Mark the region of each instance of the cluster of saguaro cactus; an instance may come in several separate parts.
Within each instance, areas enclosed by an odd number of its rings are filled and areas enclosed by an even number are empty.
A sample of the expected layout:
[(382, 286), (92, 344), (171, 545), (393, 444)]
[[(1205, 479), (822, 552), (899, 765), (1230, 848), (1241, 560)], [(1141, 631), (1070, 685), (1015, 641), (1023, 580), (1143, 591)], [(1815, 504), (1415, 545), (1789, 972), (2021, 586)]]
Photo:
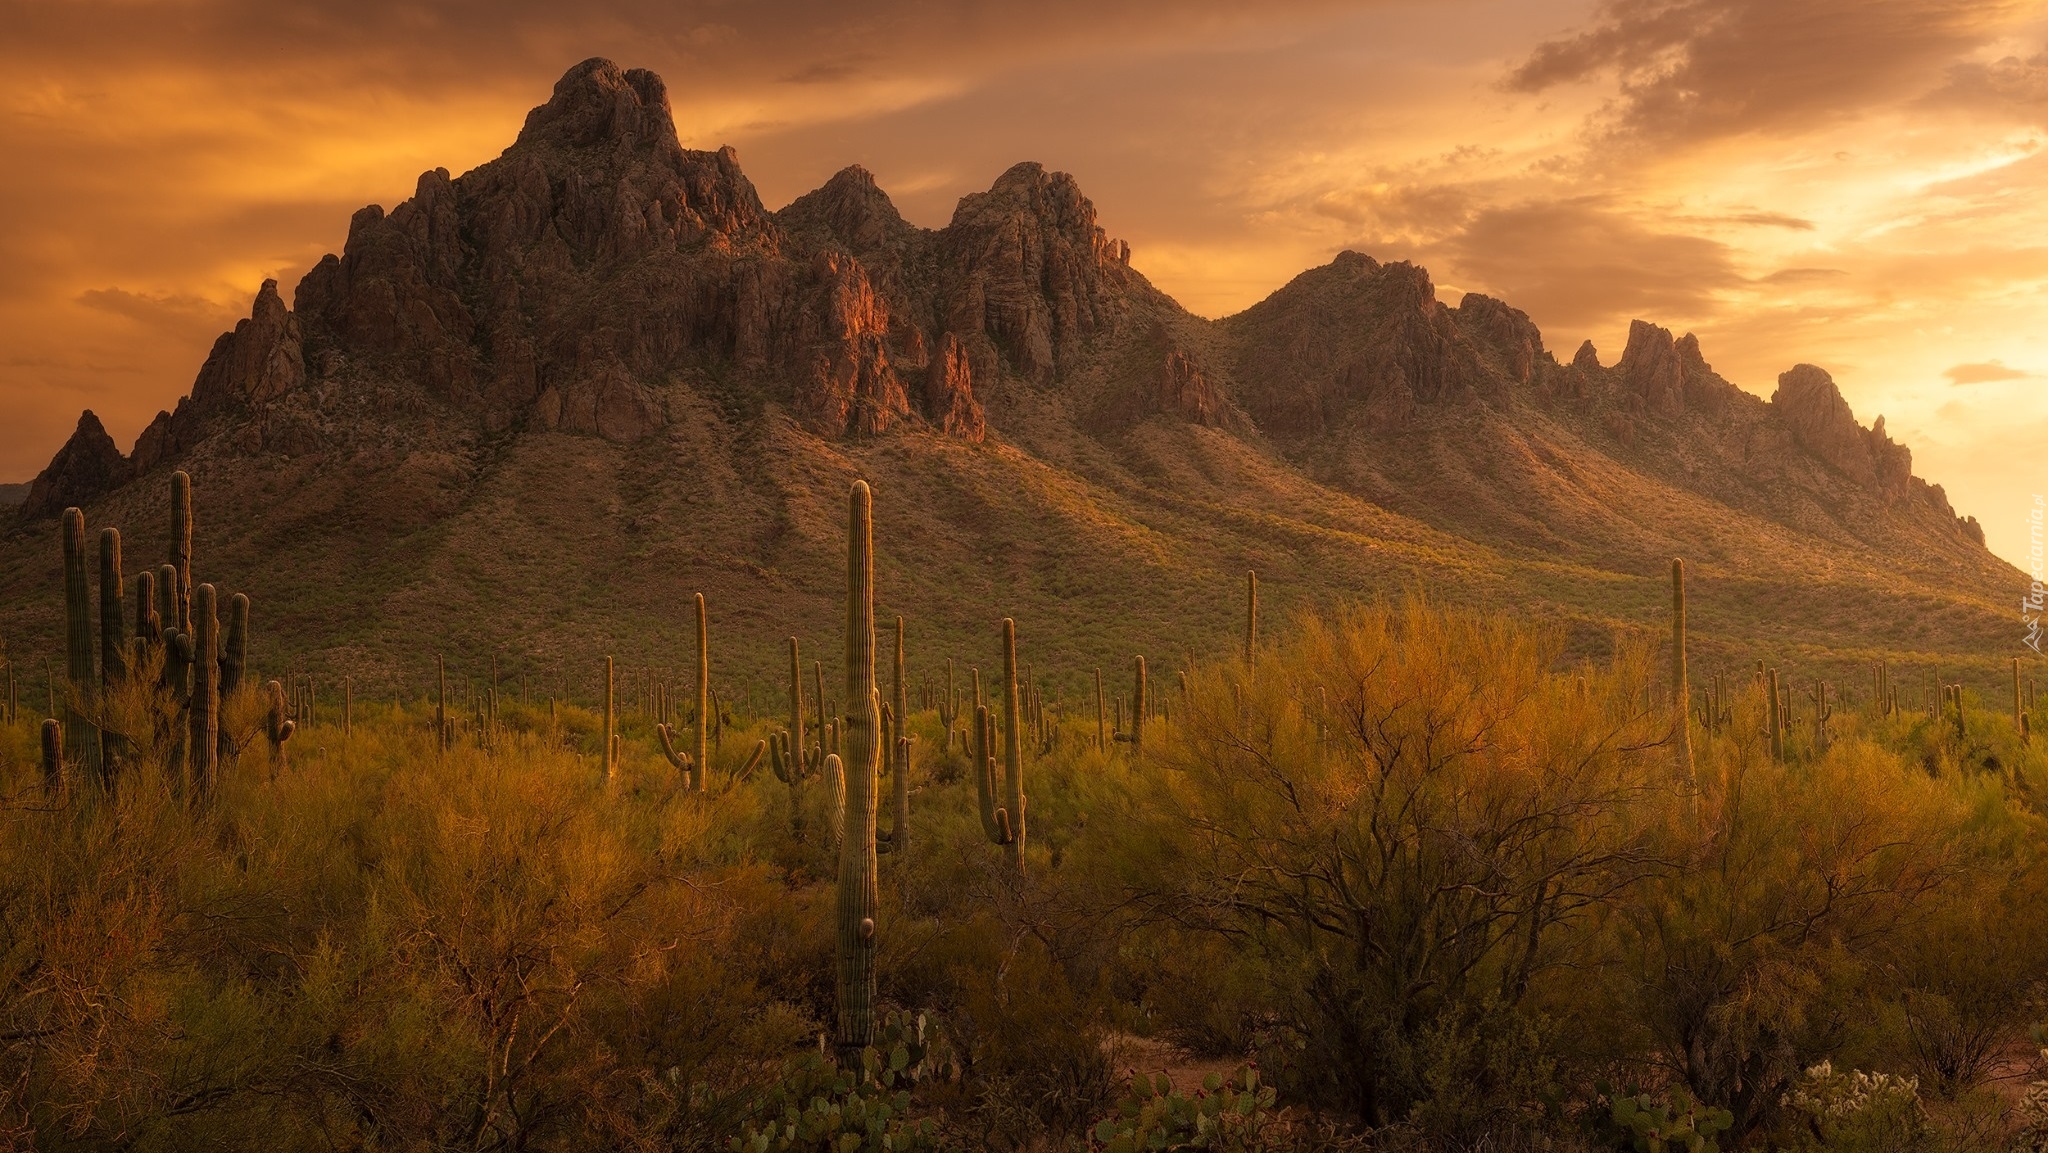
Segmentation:
[(73, 765), (96, 772), (109, 785), (132, 742), (109, 727), (97, 701), (154, 661), (162, 669), (156, 696), (167, 715), (159, 722), (194, 797), (210, 790), (223, 759), (237, 751), (238, 743), (221, 726), (221, 701), (238, 690), (246, 678), (250, 599), (238, 593), (223, 604), (215, 586), (191, 582), (192, 499), (189, 475), (179, 470), (170, 476), (170, 559), (157, 569), (136, 574), (134, 636), (129, 637), (120, 532), (109, 526), (98, 539), (99, 588), (95, 613), (87, 572), (84, 517), (80, 508), (65, 509), (61, 523), (64, 569), (66, 671), (70, 700), (59, 722), (59, 741), (48, 761), (62, 770)]
[(1873, 707), (1876, 715), (1880, 717), (1890, 717), (1898, 713), (1897, 692), (1891, 684), (1889, 667), (1887, 661), (1879, 660), (1872, 665), (1873, 683)]
[(1966, 740), (1964, 686), (1959, 683), (1941, 685), (1941, 713), (1947, 724), (1952, 727), (1952, 735), (1959, 743)]
[(1721, 674), (1716, 673), (1710, 679), (1707, 686), (1700, 695), (1695, 714), (1702, 729), (1711, 737), (1716, 737), (1731, 723), (1733, 710), (1725, 680)]

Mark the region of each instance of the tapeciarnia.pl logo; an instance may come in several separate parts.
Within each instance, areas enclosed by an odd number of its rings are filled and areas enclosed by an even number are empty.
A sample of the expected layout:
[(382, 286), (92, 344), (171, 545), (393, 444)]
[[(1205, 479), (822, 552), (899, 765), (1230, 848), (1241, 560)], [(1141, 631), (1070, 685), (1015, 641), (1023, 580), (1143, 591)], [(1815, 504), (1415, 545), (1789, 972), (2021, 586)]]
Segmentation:
[(2038, 654), (2042, 652), (2043, 630), (2042, 623), (2044, 604), (2048, 604), (2048, 597), (2044, 597), (2044, 580), (2048, 580), (2048, 562), (2044, 562), (2044, 512), (2048, 512), (2048, 500), (2041, 494), (2035, 494), (2029, 514), (2029, 562), (2031, 581), (2027, 594), (2022, 603), (2022, 620), (2026, 628), (2024, 643)]

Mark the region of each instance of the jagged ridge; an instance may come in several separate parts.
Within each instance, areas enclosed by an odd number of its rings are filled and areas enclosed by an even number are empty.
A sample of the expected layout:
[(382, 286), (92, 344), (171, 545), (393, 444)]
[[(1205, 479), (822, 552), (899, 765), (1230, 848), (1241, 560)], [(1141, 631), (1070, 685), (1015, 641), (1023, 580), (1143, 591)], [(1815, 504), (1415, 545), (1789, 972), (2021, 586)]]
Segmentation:
[[(153, 421), (124, 458), (89, 413), (28, 495), (22, 523), (110, 497), (173, 462), (323, 459), (380, 497), (375, 521), (348, 512), (352, 532), (395, 538), (430, 527), (476, 497), (489, 462), (529, 437), (568, 432), (620, 446), (651, 445), (684, 478), (718, 475), (717, 455), (773, 450), (777, 469), (810, 453), (870, 455), (878, 445), (980, 444), (1000, 472), (1012, 447), (1114, 492), (1157, 483), (1208, 485), (1256, 458), (1278, 489), (1362, 497), (1408, 519), (1373, 532), (1440, 531), (1510, 555), (1570, 556), (1617, 571), (1641, 571), (1672, 551), (1742, 552), (1761, 530), (1919, 572), (1964, 568), (1972, 588), (2004, 577), (1972, 520), (1958, 520), (1940, 490), (1912, 476), (1909, 451), (1856, 420), (1824, 370), (1796, 365), (1767, 403), (1713, 373), (1696, 340), (1638, 320), (1618, 364), (1604, 368), (1590, 343), (1561, 365), (1524, 312), (1476, 293), (1447, 308), (1422, 268), (1346, 252), (1221, 322), (1193, 317), (1131, 268), (1129, 246), (1108, 237), (1072, 176), (1021, 163), (961, 203), (944, 229), (911, 226), (866, 171), (853, 166), (779, 211), (766, 211), (732, 152), (683, 149), (659, 77), (594, 59), (569, 70), (502, 156), (456, 179), (437, 168), (392, 212), (371, 205), (354, 215), (342, 254), (325, 257), (297, 286), (291, 309), (266, 281), (248, 318), (218, 340), (185, 400)], [(729, 563), (766, 564), (773, 537), (727, 541)]]

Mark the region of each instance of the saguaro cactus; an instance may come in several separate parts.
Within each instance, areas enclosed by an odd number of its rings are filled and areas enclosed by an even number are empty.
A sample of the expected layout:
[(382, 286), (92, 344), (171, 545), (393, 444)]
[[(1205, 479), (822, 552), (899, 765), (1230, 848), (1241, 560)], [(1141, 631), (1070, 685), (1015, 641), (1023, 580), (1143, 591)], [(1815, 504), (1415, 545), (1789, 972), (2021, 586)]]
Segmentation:
[(835, 1045), (842, 1065), (854, 1069), (874, 1036), (876, 921), (878, 898), (876, 764), (879, 755), (880, 703), (874, 670), (876, 642), (873, 607), (872, 496), (866, 481), (854, 481), (849, 494), (845, 678), (848, 714), (840, 742), (844, 750), (845, 830), (841, 845), (837, 883), (838, 975)]
[(1024, 867), (1023, 854), (1027, 831), (1026, 804), (1023, 783), (1015, 627), (1013, 618), (1003, 618), (1004, 667), (1004, 744), (1006, 803), (1010, 835), (1006, 847), (1010, 865), (1021, 874)]
[(266, 718), (265, 734), (269, 745), (271, 770), (273, 774), (285, 766), (285, 744), (295, 732), (295, 722), (288, 718), (285, 693), (281, 682), (273, 679), (266, 683), (264, 691), (269, 703)]
[(69, 697), (62, 711), (65, 747), (77, 763), (89, 766), (98, 764), (97, 733), (85, 711), (96, 697), (97, 679), (82, 510), (72, 507), (63, 512), (62, 536), (65, 594), (65, 633)]
[(54, 794), (62, 791), (65, 781), (64, 742), (61, 722), (54, 718), (44, 719), (41, 728), (41, 751), (44, 785), (47, 792)]
[[(444, 654), (437, 654), (437, 691), (436, 712), (437, 752), (444, 757), (449, 750), (451, 737), (447, 713), (447, 683)], [(282, 706), (282, 688), (278, 687), (280, 707)]]
[(789, 694), (790, 700), (790, 726), (787, 733), (791, 757), (790, 765), (796, 776), (788, 778), (794, 791), (805, 768), (805, 714), (799, 641), (793, 635), (789, 640), (790, 668)]
[(1245, 638), (1245, 657), (1247, 666), (1255, 665), (1258, 630), (1258, 577), (1255, 570), (1249, 570), (1247, 574), (1247, 604)]
[(1142, 764), (1143, 754), (1143, 735), (1149, 704), (1146, 661), (1141, 654), (1134, 658), (1134, 683), (1133, 710), (1131, 724), (1131, 740), (1134, 763)]
[(189, 695), (189, 674), (194, 655), (186, 609), (182, 606), (178, 591), (178, 573), (175, 566), (167, 563), (158, 567), (155, 582), (160, 623), (164, 641), (164, 655), (162, 681), (167, 688), (175, 707), (181, 707)]
[(1816, 706), (1813, 725), (1813, 748), (1816, 756), (1824, 756), (1831, 746), (1832, 734), (1830, 723), (1834, 711), (1830, 702), (1828, 685), (1825, 681), (1817, 680), (1811, 694)]
[(801, 788), (805, 773), (800, 754), (793, 748), (791, 735), (786, 731), (780, 731), (772, 734), (766, 743), (773, 774), (789, 788), (792, 839), (802, 842), (805, 834), (805, 823), (801, 800)]
[(710, 690), (707, 604), (702, 592), (694, 596), (696, 623), (697, 718), (695, 730), (694, 769), (690, 786), (693, 791), (703, 792), (706, 787), (709, 765), (709, 734), (715, 720)]
[(192, 607), (194, 647), (199, 656), (193, 663), (192, 688), (189, 706), (188, 767), (193, 797), (204, 797), (214, 786), (218, 775), (220, 728), (219, 724), (220, 672), (217, 656), (220, 646), (217, 594), (214, 585), (200, 584), (195, 590)]
[(2024, 738), (2027, 734), (2026, 718), (2022, 694), (2022, 680), (2020, 660), (2017, 656), (2012, 661), (2012, 688), (2014, 720), (2016, 728)]
[(1105, 752), (1108, 747), (1108, 740), (1103, 682), (1100, 667), (1094, 669), (1095, 695), (1095, 707), (1097, 723), (1097, 749)]
[(1689, 722), (1691, 696), (1688, 673), (1686, 646), (1686, 607), (1683, 560), (1674, 558), (1671, 563), (1672, 622), (1672, 722), (1674, 726), (1674, 760), (1677, 779), (1688, 787), (1696, 784), (1695, 767)]
[(1784, 735), (1784, 720), (1778, 672), (1774, 667), (1767, 671), (1768, 711), (1768, 733), (1770, 753), (1774, 761), (1782, 762), (1785, 758)]
[(619, 766), (618, 745), (616, 733), (615, 688), (614, 658), (608, 655), (605, 659), (605, 676), (603, 742), (605, 776), (608, 784), (616, 783)]
[(192, 509), (190, 476), (182, 470), (177, 470), (170, 477), (171, 526), (169, 563), (174, 567), (177, 577), (172, 592), (177, 605), (176, 619), (180, 632), (188, 632), (191, 627), (190, 615), (192, 542)]
[(905, 732), (909, 715), (904, 669), (904, 620), (898, 615), (895, 630), (893, 684), (895, 700), (891, 724), (885, 736), (889, 743), (888, 760), (891, 776), (892, 800), (892, 824), (889, 840), (892, 851), (900, 854), (907, 848), (908, 829), (910, 755), (911, 740)]
[(220, 693), (224, 699), (239, 690), (246, 675), (250, 601), (246, 594), (237, 593), (229, 598), (227, 622), (219, 658), (220, 676)]
[(108, 527), (102, 530), (99, 540), (100, 680), (102, 688), (112, 688), (126, 680), (128, 651), (120, 534), (117, 528)]

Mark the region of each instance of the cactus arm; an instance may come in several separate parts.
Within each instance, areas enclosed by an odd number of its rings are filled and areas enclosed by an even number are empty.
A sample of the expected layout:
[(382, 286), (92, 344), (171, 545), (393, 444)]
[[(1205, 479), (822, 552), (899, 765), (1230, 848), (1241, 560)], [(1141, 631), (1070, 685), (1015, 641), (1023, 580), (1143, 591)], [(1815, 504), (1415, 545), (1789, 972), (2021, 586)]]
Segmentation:
[(694, 764), (692, 755), (676, 751), (673, 741), (673, 731), (668, 724), (658, 724), (655, 729), (659, 746), (665, 757), (681, 774), (683, 788), (699, 792), (702, 787), (701, 774), (694, 773)]
[(769, 744), (764, 740), (757, 740), (755, 747), (731, 779), (734, 786), (745, 783), (756, 770), (764, 758)]

